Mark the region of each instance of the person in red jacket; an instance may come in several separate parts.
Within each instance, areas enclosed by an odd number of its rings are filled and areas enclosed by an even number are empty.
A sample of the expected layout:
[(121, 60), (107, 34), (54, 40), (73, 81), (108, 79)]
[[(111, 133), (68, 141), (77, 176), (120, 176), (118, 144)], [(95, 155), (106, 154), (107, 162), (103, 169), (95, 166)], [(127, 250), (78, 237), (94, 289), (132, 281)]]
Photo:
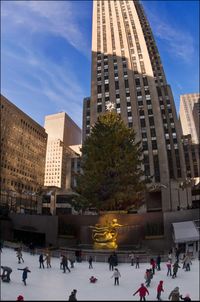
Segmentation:
[(163, 285), (163, 281), (160, 281), (157, 287), (157, 298), (160, 302), (161, 300), (161, 292), (164, 292)]
[(149, 291), (148, 290), (144, 285), (142, 282), (141, 287), (132, 295), (134, 296), (139, 292), (140, 297), (140, 301), (146, 301), (145, 296), (146, 296), (146, 292), (149, 296)]
[(153, 274), (155, 274), (156, 263), (154, 259), (152, 258), (151, 257), (150, 263), (152, 267)]

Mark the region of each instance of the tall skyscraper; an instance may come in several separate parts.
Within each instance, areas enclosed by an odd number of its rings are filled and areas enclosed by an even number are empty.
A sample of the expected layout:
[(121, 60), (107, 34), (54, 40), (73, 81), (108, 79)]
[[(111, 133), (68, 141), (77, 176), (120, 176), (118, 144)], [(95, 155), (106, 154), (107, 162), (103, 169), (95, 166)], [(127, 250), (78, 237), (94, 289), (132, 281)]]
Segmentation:
[(199, 142), (199, 132), (200, 122), (199, 124), (200, 116), (200, 94), (198, 93), (195, 93), (191, 94), (185, 94), (180, 96), (180, 120), (182, 128), (183, 134), (186, 135), (190, 134), (192, 139), (192, 143), (198, 144)]
[[(156, 184), (155, 191), (148, 196), (147, 207), (147, 211), (156, 210), (164, 210), (164, 211), (176, 209), (179, 204), (178, 192), (179, 188), (178, 183), (185, 175), (186, 171), (182, 144), (181, 143), (181, 129), (177, 116), (173, 96), (170, 87), (167, 82), (157, 47), (149, 24), (144, 12), (142, 5), (137, 1), (116, 1), (102, 1), (98, 0), (93, 2), (92, 55), (92, 70), (91, 99), (88, 98), (84, 100), (84, 114), (83, 124), (88, 126), (84, 128), (83, 139), (88, 135), (92, 127), (97, 120), (98, 116), (106, 110), (106, 103), (110, 102), (115, 104), (116, 111), (121, 114), (122, 118), (129, 128), (134, 128), (137, 141), (141, 141), (143, 149), (143, 166), (145, 177), (149, 177), (153, 176), (153, 182)], [(181, 196), (181, 200), (183, 207), (186, 203), (186, 196), (184, 191)]]
[(48, 135), (45, 171), (45, 186), (53, 186), (64, 189), (70, 189), (71, 185), (71, 160), (74, 156), (74, 151), (68, 146), (73, 145), (81, 145), (81, 130), (76, 124), (65, 112), (55, 114), (46, 116), (45, 119), (45, 123), (44, 127)]

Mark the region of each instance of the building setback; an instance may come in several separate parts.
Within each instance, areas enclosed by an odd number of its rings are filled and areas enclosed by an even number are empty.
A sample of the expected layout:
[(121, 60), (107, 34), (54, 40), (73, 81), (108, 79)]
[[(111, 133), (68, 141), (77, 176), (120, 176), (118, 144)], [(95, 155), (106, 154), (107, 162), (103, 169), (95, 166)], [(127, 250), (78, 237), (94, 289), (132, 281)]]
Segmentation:
[[(136, 133), (136, 140), (142, 142), (143, 152), (143, 169), (146, 178), (153, 176), (153, 183), (156, 184), (155, 191), (150, 194), (147, 199), (147, 211), (158, 210), (168, 211), (176, 209), (179, 204), (178, 198), (179, 188), (179, 184), (186, 176), (185, 160), (181, 140), (182, 131), (177, 116), (173, 97), (170, 86), (167, 82), (158, 50), (149, 24), (144, 12), (142, 5), (137, 1), (102, 1), (98, 0), (93, 2), (92, 55), (92, 67), (91, 98), (84, 98), (83, 123), (83, 140), (90, 134), (91, 128), (97, 120), (99, 115), (105, 112), (107, 101), (115, 104), (116, 112), (120, 114), (127, 126), (134, 129)], [(186, 192), (181, 190), (181, 206), (186, 207)]]
[(182, 128), (183, 134), (186, 135), (190, 134), (192, 139), (192, 143), (198, 144), (199, 142), (199, 131), (200, 123), (199, 125), (200, 115), (200, 94), (198, 93), (195, 93), (191, 94), (185, 94), (180, 96), (180, 120)]
[(47, 138), (47, 134), (44, 128), (37, 123), (2, 95), (1, 96), (1, 180), (1, 193), (4, 194), (5, 192), (10, 194), (15, 193), (14, 195), (22, 197), (23, 194), (37, 194), (41, 189), (44, 183), (44, 175), (45, 161)]

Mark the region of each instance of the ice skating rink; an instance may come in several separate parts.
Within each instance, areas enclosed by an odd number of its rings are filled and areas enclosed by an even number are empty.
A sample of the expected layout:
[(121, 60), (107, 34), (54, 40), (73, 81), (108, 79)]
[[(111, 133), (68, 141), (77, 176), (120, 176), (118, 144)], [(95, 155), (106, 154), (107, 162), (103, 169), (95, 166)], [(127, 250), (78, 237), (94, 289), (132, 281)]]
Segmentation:
[[(139, 300), (139, 296), (132, 295), (140, 286), (144, 281), (145, 270), (151, 266), (146, 263), (140, 264), (140, 268), (136, 269), (128, 263), (124, 264), (119, 263), (118, 268), (121, 274), (120, 282), (120, 286), (114, 286), (114, 278), (111, 278), (112, 274), (107, 263), (93, 263), (93, 269), (89, 269), (88, 262), (75, 263), (74, 268), (72, 268), (70, 274), (67, 270), (65, 274), (60, 269), (60, 259), (51, 257), (51, 264), (52, 268), (47, 269), (45, 264), (45, 269), (39, 269), (39, 255), (33, 255), (23, 252), (24, 263), (18, 264), (16, 253), (13, 249), (3, 248), (1, 255), (1, 265), (6, 266), (10, 266), (13, 270), (10, 283), (1, 282), (1, 301), (11, 300), (16, 301), (18, 295), (23, 295), (25, 301), (32, 300), (68, 300), (70, 294), (73, 289), (77, 289), (77, 300), (108, 300), (112, 301), (123, 300), (131, 300), (129, 301)], [(193, 260), (191, 267), (191, 271), (186, 272), (182, 268), (182, 262), (179, 268), (176, 280), (166, 276), (167, 270), (166, 263), (161, 262), (161, 271), (156, 272), (148, 289), (150, 294), (145, 299), (151, 301), (156, 300), (156, 293), (157, 286), (160, 280), (164, 281), (163, 285), (164, 291), (161, 296), (162, 300), (168, 300), (169, 293), (177, 286), (180, 288), (180, 292), (184, 297), (188, 292), (192, 300), (199, 300), (199, 260)], [(17, 268), (23, 268), (27, 265), (31, 271), (28, 275), (26, 287), (22, 282), (22, 271), (17, 270)], [(95, 284), (89, 283), (89, 278), (93, 275), (99, 280)]]

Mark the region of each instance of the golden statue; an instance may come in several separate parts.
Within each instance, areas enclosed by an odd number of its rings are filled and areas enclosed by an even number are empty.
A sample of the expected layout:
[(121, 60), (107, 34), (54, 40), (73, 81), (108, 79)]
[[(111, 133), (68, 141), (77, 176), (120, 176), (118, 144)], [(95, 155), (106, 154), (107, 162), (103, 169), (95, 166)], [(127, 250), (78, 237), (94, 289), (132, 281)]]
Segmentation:
[(121, 227), (122, 225), (117, 222), (117, 219), (111, 219), (113, 220), (109, 223), (110, 222), (106, 222), (106, 224), (102, 226), (99, 224), (97, 224), (93, 227), (91, 227), (93, 232), (92, 237), (94, 241), (94, 248), (99, 249), (105, 248), (110, 249), (116, 249), (118, 246), (116, 242), (117, 236), (117, 227)]

